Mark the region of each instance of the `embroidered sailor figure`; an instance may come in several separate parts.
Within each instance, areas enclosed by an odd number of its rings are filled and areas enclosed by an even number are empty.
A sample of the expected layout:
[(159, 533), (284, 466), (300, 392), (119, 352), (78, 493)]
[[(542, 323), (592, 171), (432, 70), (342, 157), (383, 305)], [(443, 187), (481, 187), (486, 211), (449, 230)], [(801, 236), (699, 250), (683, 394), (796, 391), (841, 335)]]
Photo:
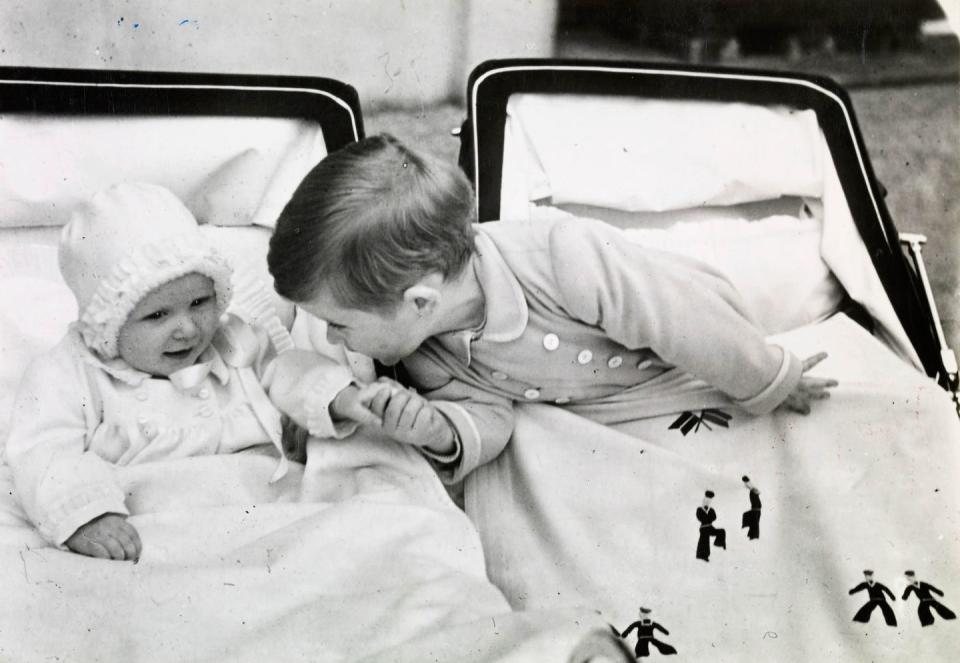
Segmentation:
[(633, 629), (637, 629), (638, 640), (635, 646), (635, 655), (636, 659), (649, 656), (649, 646), (652, 645), (663, 655), (677, 654), (677, 650), (669, 644), (661, 642), (654, 637), (654, 631), (659, 630), (665, 635), (669, 635), (668, 631), (650, 618), (651, 609), (644, 607), (639, 607), (640, 619), (632, 623), (620, 634), (621, 638), (626, 638)]
[(713, 524), (717, 517), (716, 511), (710, 505), (715, 493), (707, 489), (702, 505), (696, 509), (696, 517), (700, 524), (699, 537), (697, 546), (696, 557), (705, 561), (709, 561), (710, 555), (710, 539), (714, 536), (714, 546), (725, 549), (725, 529), (713, 527)]
[(890, 605), (886, 602), (884, 594), (888, 595), (892, 602), (896, 599), (893, 593), (884, 585), (874, 580), (872, 570), (867, 569), (862, 572), (866, 580), (847, 592), (851, 595), (867, 589), (869, 600), (857, 612), (853, 617), (853, 621), (865, 623), (869, 622), (871, 614), (875, 608), (879, 607), (888, 626), (897, 626), (895, 615)]
[(902, 596), (902, 600), (906, 601), (911, 593), (916, 593), (919, 600), (918, 615), (921, 625), (925, 627), (934, 623), (933, 610), (937, 612), (942, 619), (951, 620), (956, 618), (955, 613), (935, 599), (931, 594), (943, 595), (942, 591), (931, 585), (916, 578), (914, 571), (908, 569), (905, 574), (909, 583)]
[(742, 480), (749, 493), (750, 509), (743, 513), (741, 528), (748, 528), (747, 537), (751, 540), (759, 539), (759, 527), (761, 512), (761, 506), (760, 493), (759, 489), (752, 485), (748, 476), (744, 475)]

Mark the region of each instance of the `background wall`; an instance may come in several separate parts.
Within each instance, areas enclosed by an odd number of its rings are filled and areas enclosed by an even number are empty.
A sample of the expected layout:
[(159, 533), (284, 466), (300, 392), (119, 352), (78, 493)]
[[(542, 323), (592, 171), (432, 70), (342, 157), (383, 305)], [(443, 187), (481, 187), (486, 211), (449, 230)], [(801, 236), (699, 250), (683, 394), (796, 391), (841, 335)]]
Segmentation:
[(485, 58), (512, 56), (546, 56), (553, 55), (557, 0), (285, 0), (278, 2), (235, 0), (0, 0), (0, 61), (1, 65), (311, 75), (342, 79), (357, 88), (365, 107), (418, 104), (462, 97), (468, 71)]

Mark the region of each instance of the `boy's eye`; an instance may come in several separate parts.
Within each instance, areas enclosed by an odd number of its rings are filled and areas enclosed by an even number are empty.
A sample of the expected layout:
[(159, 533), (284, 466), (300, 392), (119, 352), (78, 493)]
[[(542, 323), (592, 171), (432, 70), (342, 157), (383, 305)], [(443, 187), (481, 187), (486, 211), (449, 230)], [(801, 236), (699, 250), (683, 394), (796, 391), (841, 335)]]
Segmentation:
[(143, 320), (160, 320), (166, 316), (166, 311), (162, 309), (148, 314), (142, 317)]
[(193, 300), (190, 305), (195, 308), (200, 307), (212, 302), (212, 296), (204, 296)]

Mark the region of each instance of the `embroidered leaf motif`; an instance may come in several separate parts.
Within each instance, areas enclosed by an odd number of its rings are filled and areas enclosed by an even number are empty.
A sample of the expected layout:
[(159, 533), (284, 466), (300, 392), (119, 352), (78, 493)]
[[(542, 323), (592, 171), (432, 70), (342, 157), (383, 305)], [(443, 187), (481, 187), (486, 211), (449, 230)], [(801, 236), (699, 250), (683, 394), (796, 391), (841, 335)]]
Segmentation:
[(669, 430), (679, 429), (684, 436), (691, 432), (697, 433), (702, 425), (708, 430), (712, 430), (710, 424), (721, 426), (725, 428), (729, 427), (729, 421), (733, 416), (719, 409), (708, 408), (701, 411), (698, 415), (688, 411), (681, 413), (675, 421), (669, 426)]

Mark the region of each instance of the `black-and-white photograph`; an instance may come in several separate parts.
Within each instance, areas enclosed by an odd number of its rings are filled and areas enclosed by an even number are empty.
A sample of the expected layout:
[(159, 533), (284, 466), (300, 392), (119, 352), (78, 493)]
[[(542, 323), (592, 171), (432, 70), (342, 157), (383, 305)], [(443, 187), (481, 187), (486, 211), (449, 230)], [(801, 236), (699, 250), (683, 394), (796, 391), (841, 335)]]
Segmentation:
[(960, 648), (960, 324), (960, 0), (164, 0), (0, 0), (0, 592), (0, 662), (624, 663), (647, 658), (754, 663), (954, 661)]

